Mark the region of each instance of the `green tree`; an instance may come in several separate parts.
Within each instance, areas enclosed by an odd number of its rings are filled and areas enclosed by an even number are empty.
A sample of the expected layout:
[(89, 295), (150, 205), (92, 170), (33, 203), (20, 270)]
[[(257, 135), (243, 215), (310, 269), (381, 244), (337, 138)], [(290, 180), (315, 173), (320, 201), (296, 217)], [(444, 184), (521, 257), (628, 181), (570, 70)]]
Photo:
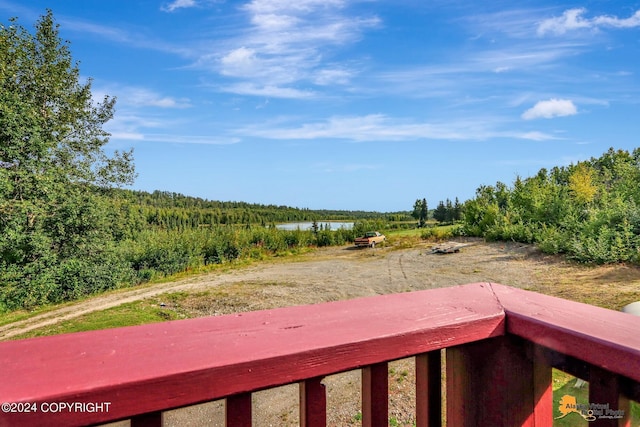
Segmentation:
[(586, 204), (592, 202), (597, 192), (597, 189), (593, 182), (593, 173), (590, 167), (586, 163), (582, 162), (577, 164), (569, 176), (569, 190), (575, 199), (580, 204)]
[(453, 220), (455, 221), (459, 221), (462, 217), (462, 206), (459, 201), (458, 197), (456, 197), (455, 200), (453, 207)]
[(453, 222), (454, 220), (454, 212), (453, 205), (450, 199), (448, 198), (447, 197), (445, 204), (445, 221), (448, 222)]
[(440, 201), (435, 209), (433, 214), (433, 218), (440, 222), (445, 222), (447, 219), (447, 214), (448, 210), (443, 201)]
[[(52, 12), (48, 11), (36, 24), (33, 34), (18, 24), (17, 18), (11, 19), (8, 26), (0, 24), (0, 307), (42, 303), (65, 298), (76, 291), (60, 291), (65, 284), (75, 283), (84, 289), (86, 280), (94, 281), (103, 276), (117, 280), (117, 269), (110, 265), (108, 249), (110, 226), (106, 220), (108, 208), (96, 188), (128, 183), (135, 177), (131, 151), (108, 155), (104, 149), (109, 136), (101, 127), (113, 117), (115, 98), (105, 97), (100, 103), (92, 100), (91, 81), (82, 82), (77, 64), (73, 62), (68, 43), (61, 40)], [(94, 283), (93, 287), (113, 286)]]
[(428, 218), (428, 206), (427, 202), (425, 198), (421, 199), (423, 200), (417, 199), (413, 207), (412, 217), (418, 221), (418, 226), (423, 228)]

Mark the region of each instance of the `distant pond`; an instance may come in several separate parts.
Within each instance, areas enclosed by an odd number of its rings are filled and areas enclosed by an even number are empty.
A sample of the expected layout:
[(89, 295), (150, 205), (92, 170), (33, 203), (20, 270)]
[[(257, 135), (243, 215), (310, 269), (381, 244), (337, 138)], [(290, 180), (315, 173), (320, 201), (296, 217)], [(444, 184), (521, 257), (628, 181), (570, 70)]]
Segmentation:
[[(318, 221), (317, 223), (319, 229), (324, 229), (337, 230), (341, 228), (348, 229), (352, 229), (354, 224), (353, 222), (326, 221)], [(313, 222), (294, 222), (290, 223), (277, 224), (276, 229), (287, 230), (312, 230)]]

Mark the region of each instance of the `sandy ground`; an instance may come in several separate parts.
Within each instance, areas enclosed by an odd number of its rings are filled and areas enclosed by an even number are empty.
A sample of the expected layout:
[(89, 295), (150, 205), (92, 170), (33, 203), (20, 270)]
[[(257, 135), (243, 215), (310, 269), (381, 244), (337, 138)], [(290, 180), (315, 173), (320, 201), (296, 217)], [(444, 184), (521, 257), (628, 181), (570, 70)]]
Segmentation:
[[(531, 246), (514, 243), (488, 243), (469, 239), (459, 253), (442, 255), (430, 253), (431, 244), (423, 243), (404, 249), (391, 246), (361, 249), (346, 247), (320, 249), (297, 259), (255, 264), (249, 267), (207, 274), (179, 281), (132, 289), (93, 298), (78, 304), (65, 307), (22, 321), (0, 327), (0, 339), (5, 340), (25, 332), (91, 312), (116, 306), (123, 303), (155, 297), (168, 292), (182, 291), (199, 292), (221, 287), (245, 286), (242, 295), (229, 293), (228, 297), (194, 301), (190, 309), (190, 316), (218, 315), (235, 312), (347, 299), (351, 298), (451, 286), (476, 282), (492, 282), (534, 290), (548, 290), (558, 278), (576, 274), (580, 269), (555, 257), (544, 257)], [(328, 423), (333, 426), (359, 425), (360, 372), (355, 371), (325, 378), (328, 395)], [(277, 389), (254, 393), (254, 426), (277, 426), (298, 425), (298, 385), (290, 385)], [(396, 425), (413, 425), (414, 369), (412, 359), (390, 363), (390, 417)], [(165, 413), (165, 425), (186, 426), (223, 425), (223, 406), (219, 401)]]

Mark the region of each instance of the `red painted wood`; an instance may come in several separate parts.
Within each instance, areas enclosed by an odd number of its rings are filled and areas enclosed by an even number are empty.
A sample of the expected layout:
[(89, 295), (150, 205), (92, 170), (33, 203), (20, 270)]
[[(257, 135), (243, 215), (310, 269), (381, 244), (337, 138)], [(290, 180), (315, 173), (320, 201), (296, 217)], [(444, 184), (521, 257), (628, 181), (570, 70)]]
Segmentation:
[[(630, 400), (621, 394), (619, 377), (609, 372), (595, 366), (590, 368), (589, 381), (589, 403), (609, 405), (609, 409), (614, 411), (621, 410), (625, 415), (621, 418), (600, 418), (599, 413), (594, 413), (595, 421), (588, 424), (598, 427), (631, 427), (630, 416)], [(615, 416), (619, 414), (609, 413), (605, 409), (602, 415)]]
[(434, 350), (434, 351), (416, 356), (416, 427), (432, 427), (441, 426), (442, 422), (442, 379), (441, 350)]
[(300, 427), (325, 427), (327, 419), (326, 410), (326, 392), (325, 385), (321, 383), (323, 377), (319, 377), (300, 382)]
[(97, 423), (125, 418), (135, 415), (175, 408), (353, 369), (503, 334), (504, 330), (504, 315), (489, 286), (484, 283), (449, 288), (382, 296), (323, 304), (169, 322), (132, 327), (38, 338), (0, 343), (0, 400), (7, 402), (110, 402), (108, 413), (0, 413), (0, 424), (27, 425), (57, 424), (62, 425)]
[(552, 367), (547, 361), (545, 353), (546, 349), (537, 345), (533, 345), (533, 372), (534, 390), (535, 394), (533, 397), (533, 425), (538, 426), (547, 426), (550, 422), (549, 420), (553, 417), (554, 405), (552, 383)]
[(572, 356), (615, 373), (640, 381), (640, 323), (636, 316), (522, 290), (493, 284), (492, 288), (503, 306), (507, 315), (507, 331), (567, 355)]
[(243, 393), (243, 394), (231, 396), (226, 399), (225, 406), (225, 421), (227, 427), (251, 427), (252, 423), (252, 397), (251, 393)]
[(548, 386), (536, 381), (534, 373), (535, 366), (533, 345), (516, 337), (505, 336), (446, 349), (447, 424), (458, 427), (473, 426), (524, 426), (528, 427), (553, 426), (552, 411), (543, 416), (541, 408), (552, 408), (547, 404), (541, 405), (539, 410), (535, 409), (547, 393)]
[(368, 366), (362, 369), (362, 427), (386, 426), (388, 422), (388, 363), (384, 362)]
[(163, 423), (163, 416), (162, 412), (155, 412), (153, 413), (143, 414), (131, 418), (130, 422), (132, 427), (162, 427)]

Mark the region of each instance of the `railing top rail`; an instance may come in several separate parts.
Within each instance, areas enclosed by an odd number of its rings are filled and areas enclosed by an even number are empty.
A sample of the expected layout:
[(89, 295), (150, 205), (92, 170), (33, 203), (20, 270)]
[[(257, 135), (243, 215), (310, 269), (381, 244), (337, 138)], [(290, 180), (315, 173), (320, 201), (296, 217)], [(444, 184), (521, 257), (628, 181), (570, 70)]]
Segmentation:
[(563, 354), (574, 357), (607, 370), (640, 382), (640, 317), (602, 308), (496, 284), (491, 284), (492, 288), (505, 311), (507, 319), (507, 332), (544, 346)]
[[(640, 319), (630, 315), (495, 284), (478, 283), (462, 286), (271, 310), (4, 342), (0, 342), (0, 402), (110, 402), (109, 413), (61, 412), (47, 414), (47, 421), (56, 424), (96, 423), (179, 407), (322, 376), (510, 333), (640, 382)], [(20, 422), (13, 413), (0, 413), (0, 425)]]
[(56, 422), (95, 423), (212, 400), (229, 395), (271, 387), (334, 373), (504, 334), (504, 313), (489, 284), (473, 284), (448, 288), (381, 296), (313, 305), (169, 322), (0, 343), (0, 364), (3, 380), (0, 384), (0, 399), (9, 402), (111, 402), (109, 413), (53, 414)]

